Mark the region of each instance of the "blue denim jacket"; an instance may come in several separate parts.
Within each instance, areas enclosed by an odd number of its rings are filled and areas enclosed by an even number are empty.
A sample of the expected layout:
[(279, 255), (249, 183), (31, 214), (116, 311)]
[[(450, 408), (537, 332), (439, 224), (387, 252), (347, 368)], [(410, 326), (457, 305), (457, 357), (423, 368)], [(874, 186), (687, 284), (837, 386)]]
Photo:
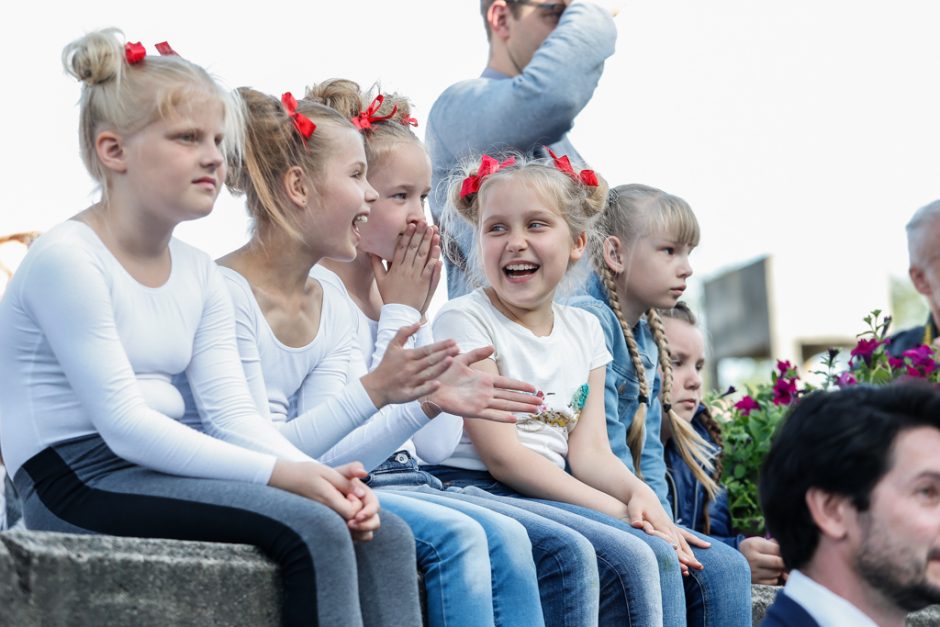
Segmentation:
[[(676, 523), (704, 534), (704, 510), (702, 506), (705, 500), (705, 490), (681, 456), (671, 440), (665, 447), (665, 457), (667, 468), (667, 480), (671, 502), (671, 511)], [(737, 550), (745, 536), (734, 533), (728, 504), (727, 490), (722, 488), (708, 507), (710, 526), (710, 535)], [(692, 427), (708, 443), (715, 444), (700, 417), (706, 409), (700, 405), (692, 421)]]
[[(592, 273), (587, 281), (586, 294), (573, 297), (566, 303), (584, 309), (597, 317), (604, 332), (607, 347), (613, 358), (607, 368), (605, 387), (605, 402), (608, 437), (613, 451), (631, 471), (635, 472), (632, 456), (626, 441), (627, 433), (638, 405), (639, 383), (620, 325), (597, 276)], [(643, 479), (656, 493), (667, 512), (673, 512), (668, 496), (664, 450), (660, 437), (662, 409), (659, 393), (661, 382), (658, 372), (658, 349), (646, 321), (642, 319), (633, 329), (651, 393), (651, 402), (645, 423), (646, 433), (640, 464)]]

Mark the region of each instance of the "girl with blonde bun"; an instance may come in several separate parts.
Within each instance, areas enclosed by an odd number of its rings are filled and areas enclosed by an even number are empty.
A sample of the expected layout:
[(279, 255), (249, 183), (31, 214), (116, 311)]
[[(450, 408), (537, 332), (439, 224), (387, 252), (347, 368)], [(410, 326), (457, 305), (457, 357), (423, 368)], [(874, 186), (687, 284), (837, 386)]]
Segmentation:
[[(201, 68), (158, 43), (159, 57), (139, 44), (121, 42), (119, 31), (103, 29), (70, 43), (62, 53), (66, 70), (82, 82), (80, 142), (84, 164), (101, 187), (101, 199), (36, 240), (0, 302), (0, 441), (30, 529), (255, 544), (280, 565), (283, 585), (282, 622), (287, 625), (388, 624), (378, 609), (395, 611), (410, 624), (420, 623), (412, 534), (400, 519), (386, 515), (380, 530), (377, 498), (359, 479), (365, 474), (357, 464), (332, 469), (303, 454), (258, 413), (246, 384), (237, 349), (231, 303), (218, 269), (208, 256), (172, 237), (177, 224), (209, 214), (225, 178), (226, 162), (242, 156), (243, 116), (240, 99), (225, 91)], [(183, 422), (184, 402), (172, 379), (186, 374), (198, 409), (194, 423)], [(383, 578), (383, 588), (371, 585), (376, 558), (386, 564), (393, 555), (399, 565)]]

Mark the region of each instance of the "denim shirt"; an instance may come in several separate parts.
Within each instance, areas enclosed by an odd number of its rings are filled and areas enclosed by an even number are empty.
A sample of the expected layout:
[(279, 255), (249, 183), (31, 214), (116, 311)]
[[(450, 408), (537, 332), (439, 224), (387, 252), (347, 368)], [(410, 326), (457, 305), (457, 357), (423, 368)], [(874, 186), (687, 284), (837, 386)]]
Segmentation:
[[(673, 517), (676, 523), (704, 534), (704, 515), (705, 489), (685, 462), (672, 440), (665, 445), (665, 457), (667, 468), (667, 480)], [(708, 506), (710, 525), (710, 536), (738, 550), (745, 536), (734, 533), (729, 508), (727, 491), (722, 487), (714, 499)], [(704, 405), (700, 405), (691, 423), (696, 432), (709, 444), (714, 445), (714, 441), (702, 421), (702, 413), (706, 410)]]
[[(447, 202), (449, 176), (464, 159), (477, 158), (483, 152), (495, 153), (511, 150), (543, 157), (542, 145), (550, 145), (557, 154), (568, 154), (575, 166), (582, 167), (583, 161), (567, 138), (577, 115), (589, 102), (601, 76), (605, 60), (613, 54), (617, 31), (610, 11), (599, 4), (575, 0), (563, 13), (557, 26), (541, 45), (520, 74), (510, 77), (488, 67), (480, 76), (451, 85), (434, 102), (428, 117), (425, 141), (433, 165), (431, 194), (429, 198), (431, 212), (438, 225)], [(469, 250), (472, 242), (473, 230), (460, 219), (446, 225), (449, 236), (461, 252)], [(449, 297), (454, 298), (472, 290), (463, 271), (447, 263), (447, 282)]]
[[(613, 358), (607, 367), (604, 394), (608, 437), (613, 452), (631, 471), (635, 472), (632, 456), (627, 443), (627, 433), (639, 403), (639, 383), (621, 327), (597, 276), (592, 273), (587, 282), (586, 294), (576, 296), (568, 300), (567, 304), (585, 309), (597, 317), (604, 332), (607, 347)], [(644, 367), (651, 398), (645, 424), (645, 437), (640, 464), (643, 479), (654, 491), (667, 512), (673, 512), (668, 496), (664, 450), (660, 437), (662, 418), (662, 408), (660, 398), (661, 378), (658, 373), (658, 348), (646, 321), (642, 320), (632, 329)]]

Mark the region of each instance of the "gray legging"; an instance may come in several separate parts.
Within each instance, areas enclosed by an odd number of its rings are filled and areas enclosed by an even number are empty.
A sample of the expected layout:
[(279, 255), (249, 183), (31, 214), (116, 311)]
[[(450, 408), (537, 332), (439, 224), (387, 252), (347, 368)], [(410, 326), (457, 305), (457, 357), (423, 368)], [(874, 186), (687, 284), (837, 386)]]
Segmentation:
[(287, 625), (420, 625), (414, 540), (405, 522), (387, 512), (382, 514), (382, 526), (371, 542), (354, 545), (344, 520), (329, 508), (308, 499), (272, 487), (241, 482), (187, 478), (160, 473), (134, 465), (116, 456), (97, 434), (45, 449), (27, 461), (14, 476), (27, 528), (37, 530), (255, 544), (280, 565), (284, 590), (283, 622)]

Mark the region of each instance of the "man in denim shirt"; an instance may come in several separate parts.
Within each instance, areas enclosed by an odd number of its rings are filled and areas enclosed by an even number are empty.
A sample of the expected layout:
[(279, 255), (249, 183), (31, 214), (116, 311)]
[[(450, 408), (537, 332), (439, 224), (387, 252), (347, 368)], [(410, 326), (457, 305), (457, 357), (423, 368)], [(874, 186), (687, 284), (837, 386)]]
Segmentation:
[[(438, 224), (447, 201), (445, 181), (462, 161), (487, 153), (514, 151), (545, 156), (543, 146), (548, 145), (558, 154), (569, 155), (574, 165), (581, 168), (583, 161), (566, 137), (575, 117), (588, 103), (601, 76), (605, 59), (613, 54), (616, 35), (611, 9), (588, 0), (564, 0), (553, 2), (538, 0), (481, 0), (481, 8), (490, 44), (488, 64), (480, 77), (459, 82), (446, 89), (435, 102), (429, 114), (426, 141), (433, 165), (430, 205), (433, 217)], [(463, 262), (472, 239), (471, 227), (457, 221), (445, 225), (448, 237), (447, 285), (450, 299), (465, 294), (470, 290)]]

